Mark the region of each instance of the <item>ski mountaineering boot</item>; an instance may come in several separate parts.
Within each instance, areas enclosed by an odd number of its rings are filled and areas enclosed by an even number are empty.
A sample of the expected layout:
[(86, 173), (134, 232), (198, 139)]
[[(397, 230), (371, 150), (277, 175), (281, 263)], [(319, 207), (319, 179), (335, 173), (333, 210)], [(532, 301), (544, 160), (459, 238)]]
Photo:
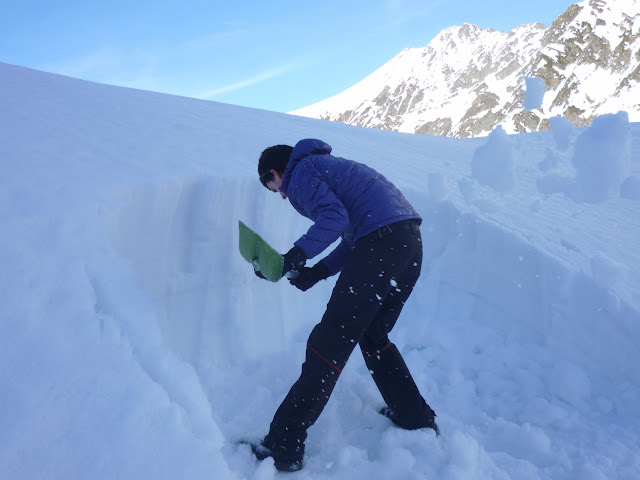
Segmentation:
[(270, 444), (267, 436), (261, 443), (247, 442), (241, 442), (249, 445), (255, 457), (260, 461), (262, 461), (271, 456), (274, 460), (274, 466), (278, 471), (287, 472), (294, 472), (302, 469), (303, 465), (304, 449), (304, 443), (292, 449), (288, 449), (285, 447), (280, 447)]
[(378, 412), (382, 415), (388, 418), (397, 426), (401, 428), (411, 430), (423, 428), (430, 428), (434, 430), (437, 436), (441, 435), (440, 434), (439, 429), (435, 421), (435, 412), (425, 403), (427, 411), (430, 411), (431, 415), (428, 416), (424, 423), (419, 426), (410, 426), (403, 425), (400, 421), (397, 416), (391, 408), (387, 406), (384, 407)]

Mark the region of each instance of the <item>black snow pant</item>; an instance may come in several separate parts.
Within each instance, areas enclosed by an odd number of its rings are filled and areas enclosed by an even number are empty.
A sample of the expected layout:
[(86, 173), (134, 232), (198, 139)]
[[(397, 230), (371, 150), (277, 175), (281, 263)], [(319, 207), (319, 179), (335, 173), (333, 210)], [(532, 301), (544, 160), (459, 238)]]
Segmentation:
[(394, 413), (398, 424), (407, 429), (421, 428), (429, 425), (434, 415), (421, 395), (399, 351), (388, 337), (420, 274), (423, 253), (418, 221), (411, 220), (389, 225), (357, 240), (354, 248), (336, 283), (321, 322), (314, 327), (308, 339), (306, 357), (301, 374), (276, 412), (264, 444), (272, 448), (297, 449), (303, 448), (308, 429), (317, 419), (325, 406), (344, 367), (355, 346), (359, 344), (367, 366), (384, 400)]

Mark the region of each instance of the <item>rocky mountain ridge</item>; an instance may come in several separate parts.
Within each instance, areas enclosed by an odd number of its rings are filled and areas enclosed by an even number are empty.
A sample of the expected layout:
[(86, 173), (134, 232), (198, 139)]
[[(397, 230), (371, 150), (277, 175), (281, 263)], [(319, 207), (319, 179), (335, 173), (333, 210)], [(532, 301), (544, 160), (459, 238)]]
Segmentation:
[[(587, 0), (571, 6), (548, 27), (538, 23), (518, 26), (508, 33), (467, 24), (444, 30), (424, 48), (407, 48), (386, 64), (357, 84), (334, 97), (290, 113), (368, 127), (406, 132), (461, 137), (485, 136), (500, 124), (509, 133), (536, 131), (550, 128), (548, 118), (559, 116), (567, 117), (576, 125), (588, 125), (598, 115), (626, 110), (631, 121), (640, 121), (640, 0)], [(526, 77), (537, 77), (543, 81), (546, 91), (538, 108), (526, 109), (523, 104)]]

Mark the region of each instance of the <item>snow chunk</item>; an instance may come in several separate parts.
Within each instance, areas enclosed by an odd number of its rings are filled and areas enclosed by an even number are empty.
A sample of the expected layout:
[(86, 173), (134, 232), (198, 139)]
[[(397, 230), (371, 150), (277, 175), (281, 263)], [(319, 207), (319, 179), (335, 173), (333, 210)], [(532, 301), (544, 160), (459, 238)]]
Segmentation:
[(564, 117), (554, 117), (549, 119), (550, 129), (558, 149), (564, 151), (569, 147), (572, 135), (575, 129), (573, 123), (568, 119)]
[(630, 176), (621, 184), (620, 191), (620, 196), (627, 199), (634, 200), (640, 200), (640, 179), (636, 176)]
[(413, 469), (416, 463), (415, 457), (407, 450), (403, 448), (393, 448), (390, 453), (388, 463), (385, 464), (386, 469), (401, 477), (410, 478)]
[(588, 128), (578, 137), (572, 162), (576, 170), (576, 188), (574, 194), (574, 200), (590, 203), (597, 203), (607, 201), (613, 193), (618, 194), (622, 180), (627, 172), (630, 161), (630, 130), (627, 112), (621, 112), (614, 115), (604, 115), (595, 119), (590, 127)]
[(455, 471), (460, 473), (472, 471), (478, 461), (480, 454), (480, 447), (477, 441), (470, 436), (458, 431), (454, 431), (451, 435), (449, 442), (450, 467), (455, 467)]
[(503, 192), (508, 191), (513, 189), (515, 185), (514, 168), (514, 157), (512, 143), (505, 131), (500, 125), (489, 135), (487, 143), (476, 150), (473, 156), (472, 163), (472, 176), (477, 179), (479, 183), (489, 186), (497, 191)]
[(521, 425), (502, 419), (497, 419), (495, 426), (495, 430), (492, 435), (492, 438), (488, 439), (488, 447), (493, 450), (507, 452), (511, 455), (537, 463), (544, 463), (552, 456), (551, 441), (547, 434), (540, 428), (527, 424)]

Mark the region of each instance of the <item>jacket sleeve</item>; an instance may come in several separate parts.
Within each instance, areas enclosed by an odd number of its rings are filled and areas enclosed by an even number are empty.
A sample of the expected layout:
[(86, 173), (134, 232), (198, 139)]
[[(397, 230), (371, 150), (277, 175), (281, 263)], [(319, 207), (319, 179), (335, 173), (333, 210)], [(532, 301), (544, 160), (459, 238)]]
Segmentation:
[(303, 161), (297, 167), (292, 178), (292, 183), (289, 195), (293, 197), (306, 214), (314, 223), (305, 234), (296, 241), (295, 245), (299, 246), (310, 260), (324, 250), (341, 236), (349, 224), (349, 219), (347, 211), (342, 203), (324, 180), (311, 161)]

